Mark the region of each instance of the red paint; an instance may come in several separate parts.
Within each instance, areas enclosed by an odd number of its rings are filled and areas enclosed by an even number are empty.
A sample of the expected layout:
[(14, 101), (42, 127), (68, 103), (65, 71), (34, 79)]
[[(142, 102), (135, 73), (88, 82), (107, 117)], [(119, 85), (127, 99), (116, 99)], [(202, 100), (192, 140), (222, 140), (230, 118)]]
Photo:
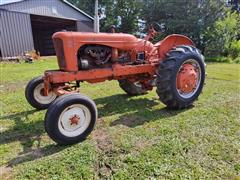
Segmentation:
[[(149, 34), (145, 39), (139, 39), (132, 35), (120, 33), (93, 33), (71, 32), (58, 32), (53, 35), (53, 40), (58, 59), (59, 69), (61, 70), (50, 71), (46, 71), (44, 75), (44, 94), (47, 95), (49, 91), (53, 89), (58, 94), (64, 93), (64, 89), (58, 89), (59, 83), (63, 83), (75, 81), (86, 81), (92, 83), (102, 82), (106, 80), (130, 79), (142, 82), (147, 89), (152, 89), (152, 84), (146, 84), (156, 76), (156, 70), (160, 62), (164, 60), (167, 53), (174, 47), (180, 45), (190, 45), (194, 46), (193, 42), (186, 36), (174, 34), (167, 37), (161, 41), (153, 45), (149, 40), (157, 33), (154, 29), (150, 29)], [(87, 70), (78, 70), (78, 62), (77, 55), (79, 48), (87, 44), (104, 45), (112, 48), (111, 56), (112, 68), (99, 68)], [(138, 53), (144, 53), (145, 58), (144, 63), (131, 65), (117, 63), (119, 51), (125, 51), (130, 54), (131, 60), (135, 62)], [(182, 83), (178, 83), (180, 88), (186, 91), (191, 91), (188, 89), (184, 89)], [(195, 83), (191, 80), (191, 86)], [(180, 78), (181, 80), (186, 78)]]
[(70, 123), (70, 125), (78, 125), (79, 121), (80, 121), (80, 117), (76, 114), (74, 116), (69, 119)]
[(179, 72), (178, 71), (177, 80), (177, 89), (181, 91), (183, 93), (189, 93), (191, 92), (196, 88), (198, 80), (198, 74), (195, 69), (193, 65), (189, 64), (184, 64), (181, 68)]

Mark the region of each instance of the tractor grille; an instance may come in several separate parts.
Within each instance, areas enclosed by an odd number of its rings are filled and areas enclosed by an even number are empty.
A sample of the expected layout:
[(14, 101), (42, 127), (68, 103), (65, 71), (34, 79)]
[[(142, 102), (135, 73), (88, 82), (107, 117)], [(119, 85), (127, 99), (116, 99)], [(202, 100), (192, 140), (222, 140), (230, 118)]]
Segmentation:
[(56, 53), (58, 61), (59, 68), (62, 70), (66, 68), (65, 53), (64, 55), (63, 41), (59, 38), (55, 38), (53, 39), (54, 43), (54, 46)]

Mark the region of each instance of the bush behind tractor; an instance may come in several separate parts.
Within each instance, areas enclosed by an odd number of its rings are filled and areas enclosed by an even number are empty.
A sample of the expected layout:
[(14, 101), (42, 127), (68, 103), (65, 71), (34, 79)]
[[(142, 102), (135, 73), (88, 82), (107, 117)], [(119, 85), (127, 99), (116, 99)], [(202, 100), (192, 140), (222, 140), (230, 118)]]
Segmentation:
[(45, 130), (52, 139), (59, 144), (73, 144), (83, 141), (91, 132), (94, 128), (98, 115), (96, 106), (93, 100), (86, 96), (79, 93), (80, 83), (84, 81), (91, 83), (95, 83), (102, 82), (106, 80), (118, 80), (120, 86), (128, 95), (132, 96), (146, 94), (155, 87), (157, 94), (162, 102), (169, 108), (174, 109), (180, 109), (189, 107), (198, 97), (202, 90), (205, 77), (205, 68), (204, 57), (195, 46), (191, 39), (185, 36), (177, 34), (172, 34), (155, 44), (149, 41), (158, 33), (158, 26), (151, 25), (148, 34), (144, 39), (140, 39), (132, 35), (121, 33), (58, 32), (53, 35), (53, 41), (58, 61), (59, 70), (49, 70), (45, 71), (44, 75), (33, 79), (28, 84), (25, 91), (26, 98), (30, 105), (37, 109), (48, 109), (45, 116)]

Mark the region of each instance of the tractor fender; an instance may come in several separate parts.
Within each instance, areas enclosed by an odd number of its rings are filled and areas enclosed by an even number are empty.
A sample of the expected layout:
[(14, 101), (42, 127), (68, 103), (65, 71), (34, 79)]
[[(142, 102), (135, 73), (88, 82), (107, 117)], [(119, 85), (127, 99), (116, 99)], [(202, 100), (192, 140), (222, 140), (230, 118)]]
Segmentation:
[(158, 47), (159, 57), (160, 59), (164, 59), (167, 53), (174, 47), (181, 45), (188, 45), (196, 47), (195, 46), (195, 45), (191, 39), (186, 36), (177, 34), (173, 34), (168, 36), (161, 41), (157, 42), (159, 43), (154, 44), (155, 47)]

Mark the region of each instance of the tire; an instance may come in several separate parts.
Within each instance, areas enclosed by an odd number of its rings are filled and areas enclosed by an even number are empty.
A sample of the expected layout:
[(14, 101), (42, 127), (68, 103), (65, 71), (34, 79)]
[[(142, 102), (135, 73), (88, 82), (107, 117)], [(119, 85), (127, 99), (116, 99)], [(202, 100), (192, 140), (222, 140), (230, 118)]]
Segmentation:
[[(200, 51), (194, 47), (190, 46), (179, 46), (170, 51), (167, 55), (166, 59), (160, 63), (157, 75), (157, 93), (160, 99), (168, 108), (175, 109), (180, 109), (185, 108), (191, 106), (196, 99), (197, 99), (201, 92), (204, 84), (205, 78), (205, 67), (204, 58)], [(185, 79), (181, 80), (181, 76), (185, 73), (191, 73), (184, 77), (190, 80), (186, 83)], [(194, 77), (194, 84), (189, 84), (191, 78), (190, 75)], [(184, 71), (188, 68), (188, 71)], [(188, 90), (190, 92), (185, 92)]]
[(46, 113), (45, 118), (45, 129), (48, 134), (52, 140), (61, 145), (68, 145), (77, 143), (81, 142), (87, 138), (87, 137), (92, 131), (94, 129), (97, 118), (97, 109), (95, 103), (91, 99), (86, 96), (79, 94), (68, 94), (62, 96), (51, 104)]
[(52, 102), (57, 98), (57, 95), (55, 93), (51, 92), (50, 91), (48, 96), (43, 96), (42, 91), (44, 87), (44, 82), (42, 77), (41, 76), (33, 79), (28, 83), (26, 88), (25, 91), (25, 96), (29, 104), (33, 107), (39, 110), (46, 109), (47, 109)]
[(147, 94), (147, 90), (144, 89), (141, 84), (138, 84), (130, 82), (126, 79), (121, 79), (123, 80), (119, 80), (119, 85), (121, 88), (122, 89), (129, 95), (131, 96), (135, 96), (140, 95)]

